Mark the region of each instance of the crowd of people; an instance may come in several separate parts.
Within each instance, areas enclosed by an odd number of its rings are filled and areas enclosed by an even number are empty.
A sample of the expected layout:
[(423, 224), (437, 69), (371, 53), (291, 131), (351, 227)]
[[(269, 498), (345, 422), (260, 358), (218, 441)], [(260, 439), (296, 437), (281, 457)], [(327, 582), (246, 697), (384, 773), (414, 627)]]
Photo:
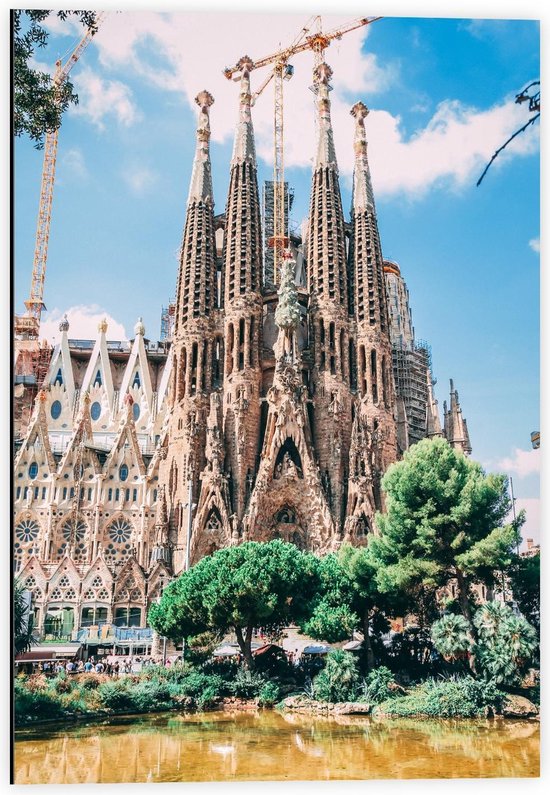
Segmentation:
[(118, 676), (132, 673), (136, 673), (149, 666), (163, 665), (168, 668), (181, 661), (181, 656), (168, 659), (164, 662), (162, 658), (136, 656), (131, 658), (127, 657), (116, 657), (111, 655), (103, 658), (90, 657), (85, 661), (81, 659), (74, 658), (67, 660), (59, 659), (41, 662), (41, 671), (47, 675), (57, 675), (63, 672), (69, 675), (91, 673), (106, 674), (110, 676)]

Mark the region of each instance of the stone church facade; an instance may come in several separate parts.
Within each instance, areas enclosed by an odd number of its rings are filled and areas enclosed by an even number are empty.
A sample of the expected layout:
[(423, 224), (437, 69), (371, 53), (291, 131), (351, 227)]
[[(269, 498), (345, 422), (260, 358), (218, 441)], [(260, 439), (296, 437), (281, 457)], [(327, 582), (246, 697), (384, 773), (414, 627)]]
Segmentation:
[[(381, 477), (402, 451), (397, 439), (400, 404), (392, 370), (391, 321), (368, 157), (365, 124), (369, 109), (360, 101), (350, 109), (355, 121), (352, 221), (344, 220), (330, 113), (329, 93), (332, 70), (324, 62), (315, 71), (317, 131), (307, 236), (300, 251), (300, 276), (291, 252), (284, 253), (277, 287), (263, 275), (262, 235), (248, 61), (243, 58), (239, 106), (225, 215), (215, 217), (209, 145), (211, 95), (205, 90), (196, 97), (199, 109), (196, 150), (188, 199), (177, 286), (175, 327), (171, 344), (150, 342), (140, 321), (130, 344), (108, 341), (106, 324), (101, 324), (95, 341), (70, 340), (68, 323), (61, 324), (61, 342), (54, 348), (28, 420), (21, 423), (15, 462), (14, 568), (32, 594), (37, 626), (47, 634), (52, 615), (65, 615), (73, 633), (81, 626), (114, 623), (124, 626), (145, 626), (147, 608), (172, 577), (216, 549), (248, 540), (283, 539), (322, 555), (345, 542), (364, 545), (375, 528), (375, 514), (384, 508)], [(467, 437), (456, 395), (443, 425), (427, 416), (426, 435)], [(436, 408), (432, 395), (428, 404), (433, 416)]]

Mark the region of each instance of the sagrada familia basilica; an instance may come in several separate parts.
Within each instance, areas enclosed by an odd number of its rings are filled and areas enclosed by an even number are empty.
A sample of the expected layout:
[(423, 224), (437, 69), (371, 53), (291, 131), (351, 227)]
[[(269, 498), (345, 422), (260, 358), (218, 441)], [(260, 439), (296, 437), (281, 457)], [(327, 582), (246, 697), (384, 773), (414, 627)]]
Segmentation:
[(49, 617), (61, 611), (72, 633), (82, 626), (113, 622), (121, 626), (145, 626), (147, 608), (172, 578), (205, 555), (227, 545), (280, 538), (322, 555), (343, 543), (364, 544), (376, 529), (376, 513), (385, 509), (381, 480), (388, 467), (418, 438), (440, 435), (466, 453), (470, 452), (468, 433), (454, 388), (441, 426), (434, 397), (428, 347), (415, 341), (406, 287), (397, 264), (383, 259), (367, 153), (367, 107), (359, 101), (350, 109), (355, 121), (353, 196), (350, 221), (344, 218), (330, 112), (331, 68), (324, 62), (315, 69), (317, 131), (307, 236), (285, 252), (276, 286), (264, 273), (262, 219), (255, 150), (248, 62), (243, 58), (239, 106), (225, 214), (215, 216), (209, 147), (211, 94), (204, 90), (195, 98), (199, 108), (196, 150), (188, 199), (177, 287), (174, 331), (170, 341), (150, 342), (139, 320), (131, 342), (109, 340), (107, 323), (100, 324), (96, 341), (70, 339), (68, 321), (62, 322), (60, 343), (46, 350), (44, 377), (37, 380), (25, 376), (25, 343), (16, 344), (14, 568), (32, 594), (36, 626), (47, 635)]

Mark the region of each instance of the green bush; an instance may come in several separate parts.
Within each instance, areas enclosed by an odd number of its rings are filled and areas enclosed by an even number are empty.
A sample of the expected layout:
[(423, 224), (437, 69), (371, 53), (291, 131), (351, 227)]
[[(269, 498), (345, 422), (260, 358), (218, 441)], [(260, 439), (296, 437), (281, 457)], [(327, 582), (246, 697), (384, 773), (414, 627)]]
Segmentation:
[(192, 671), (187, 673), (181, 684), (181, 692), (188, 696), (200, 699), (203, 693), (207, 691), (212, 697), (216, 696), (220, 696), (227, 692), (227, 685), (219, 674), (211, 674), (198, 671)]
[(333, 703), (354, 700), (358, 694), (360, 679), (357, 661), (351, 653), (341, 650), (328, 653), (325, 666), (315, 678), (313, 683), (315, 699)]
[(391, 697), (392, 691), (389, 685), (395, 682), (392, 672), (386, 666), (380, 666), (370, 672), (364, 681), (363, 688), (363, 693), (361, 699), (372, 705), (378, 704)]
[(14, 683), (14, 704), (15, 722), (20, 723), (30, 719), (38, 719), (57, 718), (62, 715), (63, 709), (61, 704), (56, 695), (50, 692), (42, 690), (29, 690), (26, 686), (25, 682), (21, 681), (17, 678)]
[(261, 689), (267, 681), (265, 677), (244, 667), (240, 667), (232, 681), (228, 683), (229, 689), (234, 696), (247, 699), (258, 697)]
[(418, 685), (409, 695), (387, 699), (379, 705), (377, 712), (394, 716), (410, 717), (418, 715), (443, 718), (461, 718), (476, 717), (484, 714), (486, 707), (499, 711), (504, 695), (493, 683), (475, 680), (469, 677), (437, 681), (432, 679)]
[(260, 689), (258, 696), (258, 703), (260, 706), (267, 707), (272, 706), (280, 700), (281, 696), (281, 692), (279, 687), (274, 681), (267, 681)]
[(97, 690), (98, 695), (101, 705), (108, 709), (119, 710), (136, 708), (134, 689), (130, 690), (126, 679), (119, 679), (108, 681), (100, 685)]
[(464, 656), (472, 647), (472, 641), (470, 624), (463, 615), (448, 614), (432, 624), (431, 631), (431, 638), (436, 649), (446, 660), (454, 660)]

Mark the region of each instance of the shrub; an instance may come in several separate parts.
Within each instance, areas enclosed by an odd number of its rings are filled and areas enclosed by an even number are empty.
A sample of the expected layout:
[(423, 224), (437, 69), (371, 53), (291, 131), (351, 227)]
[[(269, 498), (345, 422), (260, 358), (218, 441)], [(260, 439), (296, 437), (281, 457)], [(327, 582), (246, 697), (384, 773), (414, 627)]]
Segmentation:
[(477, 681), (469, 677), (458, 678), (438, 681), (431, 679), (417, 686), (409, 695), (388, 699), (380, 704), (377, 712), (395, 716), (410, 717), (420, 715), (443, 718), (459, 718), (476, 717), (484, 714), (487, 707), (499, 711), (504, 695), (493, 683)]
[(239, 667), (235, 676), (228, 684), (229, 690), (234, 696), (242, 698), (254, 698), (258, 696), (262, 687), (267, 681), (265, 677), (261, 674), (250, 670), (244, 667)]
[(364, 679), (362, 701), (363, 699), (369, 704), (374, 705), (378, 704), (392, 696), (392, 690), (389, 685), (395, 682), (392, 673), (386, 666), (380, 666), (369, 673), (365, 681)]
[(30, 719), (37, 719), (56, 718), (61, 716), (62, 712), (62, 706), (57, 697), (51, 692), (39, 690), (31, 691), (27, 688), (25, 683), (16, 679), (14, 683), (14, 704), (15, 722), (20, 723)]
[(78, 682), (79, 686), (86, 690), (94, 690), (98, 688), (101, 684), (105, 682), (110, 681), (107, 675), (103, 675), (94, 673), (89, 673), (78, 676)]
[(191, 671), (186, 676), (181, 683), (181, 689), (184, 694), (199, 699), (208, 690), (209, 694), (217, 696), (221, 695), (227, 690), (227, 686), (220, 675), (206, 673), (199, 671)]
[(359, 674), (357, 661), (350, 653), (342, 650), (336, 650), (328, 654), (325, 667), (316, 677), (314, 681), (314, 693), (317, 700), (335, 703), (352, 700), (356, 697), (359, 686)]
[(264, 683), (260, 689), (258, 697), (258, 705), (265, 707), (272, 706), (280, 700), (281, 694), (279, 686), (275, 682), (269, 681)]
[(134, 691), (129, 689), (124, 679), (103, 682), (97, 689), (98, 696), (101, 705), (108, 709), (118, 710), (135, 708)]
[(143, 711), (153, 710), (172, 705), (173, 701), (169, 685), (167, 683), (152, 681), (143, 681), (136, 685), (133, 685), (131, 691), (133, 699), (133, 703), (138, 710)]
[(72, 681), (64, 673), (60, 673), (59, 675), (52, 680), (53, 684), (53, 687), (57, 693), (69, 693), (72, 689)]

